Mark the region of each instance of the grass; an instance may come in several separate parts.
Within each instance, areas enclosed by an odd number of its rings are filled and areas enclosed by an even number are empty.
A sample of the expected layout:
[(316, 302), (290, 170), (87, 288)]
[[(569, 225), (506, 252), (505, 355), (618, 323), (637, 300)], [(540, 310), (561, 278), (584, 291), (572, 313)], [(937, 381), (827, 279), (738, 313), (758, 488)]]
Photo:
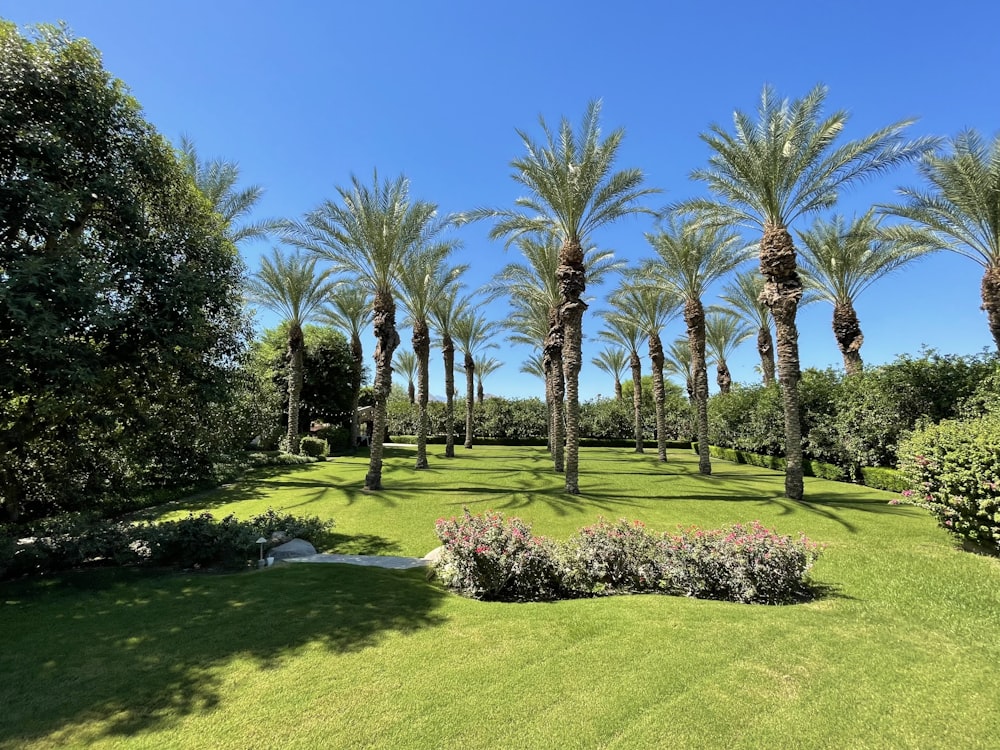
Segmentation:
[(748, 606), (656, 595), (516, 605), (473, 602), (449, 594), (419, 572), (332, 565), (294, 566), (230, 575), (102, 571), (0, 585), (0, 706), (0, 747), (249, 748), (631, 747), (990, 748), (1000, 745), (1000, 560), (960, 552), (925, 512), (886, 504), (892, 494), (807, 478), (805, 504), (782, 499), (782, 476), (763, 469), (716, 462), (713, 477), (697, 476), (694, 455), (673, 450), (666, 466), (623, 449), (581, 449), (581, 497), (566, 497), (541, 448), (478, 447), (448, 461), (432, 449), (430, 471), (412, 472), (413, 449), (389, 449), (382, 493), (361, 492), (367, 461), (360, 457), (260, 473), (250, 480), (169, 508), (169, 515), (203, 510), (246, 517), (270, 507), (337, 519), (340, 552), (422, 555), (435, 546), (434, 519), (489, 508), (529, 520), (536, 532), (563, 538), (599, 516), (641, 518), (653, 529), (759, 520), (783, 533), (803, 532), (829, 546), (813, 572), (827, 593), (812, 603), (781, 607)]

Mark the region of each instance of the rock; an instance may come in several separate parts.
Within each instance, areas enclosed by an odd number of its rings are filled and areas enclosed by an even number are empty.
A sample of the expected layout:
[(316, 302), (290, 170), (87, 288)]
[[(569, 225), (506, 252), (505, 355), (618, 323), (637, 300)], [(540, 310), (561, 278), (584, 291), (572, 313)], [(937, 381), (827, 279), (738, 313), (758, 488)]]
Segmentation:
[(422, 560), (428, 563), (433, 564), (437, 563), (444, 551), (444, 546), (440, 546), (428, 552)]
[(317, 554), (317, 551), (313, 545), (305, 540), (296, 538), (265, 551), (265, 555), (269, 557), (274, 557), (276, 561), (291, 558), (304, 557)]

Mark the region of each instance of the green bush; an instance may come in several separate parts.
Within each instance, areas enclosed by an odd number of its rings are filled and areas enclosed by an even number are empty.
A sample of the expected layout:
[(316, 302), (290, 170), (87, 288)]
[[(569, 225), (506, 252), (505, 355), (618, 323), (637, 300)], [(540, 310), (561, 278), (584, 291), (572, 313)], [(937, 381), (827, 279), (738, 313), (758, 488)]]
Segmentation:
[(259, 468), (270, 466), (286, 466), (307, 464), (316, 462), (317, 458), (304, 455), (299, 455), (275, 451), (264, 452), (252, 452), (247, 454), (247, 459), (252, 467)]
[(300, 439), (300, 449), (303, 454), (311, 457), (318, 458), (326, 456), (328, 452), (328, 446), (326, 440), (321, 438), (307, 436)]
[(257, 535), (251, 525), (238, 521), (233, 514), (217, 521), (210, 512), (197, 515), (189, 514), (187, 518), (147, 525), (140, 534), (148, 548), (149, 562), (154, 565), (177, 566), (184, 568), (215, 566), (230, 568), (246, 567), (255, 556)]
[(327, 426), (321, 428), (314, 433), (315, 437), (320, 438), (326, 441), (328, 450), (326, 455), (333, 453), (343, 453), (351, 448), (350, 438), (351, 432), (347, 427), (337, 426)]
[(900, 493), (909, 489), (910, 484), (903, 472), (887, 467), (862, 467), (861, 472), (863, 484), (871, 488)]
[(275, 546), (293, 538), (300, 538), (311, 542), (316, 549), (332, 548), (334, 541), (333, 531), (336, 523), (332, 520), (323, 520), (317, 517), (302, 517), (276, 511), (270, 508), (263, 513), (252, 517), (247, 521), (257, 538), (264, 537), (269, 540), (267, 547)]
[(935, 425), (929, 425), (911, 434), (900, 447), (900, 468), (910, 485), (903, 495), (909, 501), (929, 509), (943, 527), (976, 546), (994, 553), (1000, 552), (1000, 414), (966, 421), (947, 420)]

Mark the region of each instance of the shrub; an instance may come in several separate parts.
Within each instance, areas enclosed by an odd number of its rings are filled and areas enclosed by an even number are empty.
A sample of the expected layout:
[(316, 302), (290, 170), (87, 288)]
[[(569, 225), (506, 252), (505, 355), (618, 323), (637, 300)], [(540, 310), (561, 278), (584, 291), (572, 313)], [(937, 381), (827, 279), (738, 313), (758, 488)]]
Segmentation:
[(328, 453), (340, 453), (350, 449), (352, 447), (350, 441), (350, 429), (340, 426), (326, 426), (319, 429), (314, 433), (315, 437), (325, 440), (328, 448)]
[(300, 439), (300, 449), (303, 454), (312, 457), (317, 458), (326, 456), (328, 452), (328, 446), (326, 440), (320, 438), (307, 436)]
[(500, 514), (489, 511), (481, 515), (473, 515), (466, 509), (462, 518), (440, 519), (436, 524), (437, 534), (445, 549), (436, 564), (436, 573), (445, 585), (467, 596), (478, 599), (508, 601), (543, 600), (555, 598), (560, 589), (556, 546), (547, 539), (533, 536), (529, 527), (516, 517), (505, 521)]
[(284, 466), (308, 464), (316, 462), (317, 459), (313, 457), (280, 452), (253, 452), (247, 454), (247, 458), (251, 466), (255, 468), (260, 468), (270, 466)]
[(862, 467), (861, 472), (863, 484), (871, 488), (894, 492), (903, 492), (909, 489), (910, 484), (903, 472), (887, 467)]
[(807, 594), (806, 576), (821, 551), (820, 546), (803, 536), (796, 539), (778, 534), (755, 521), (747, 526), (737, 524), (723, 529), (706, 531), (693, 527), (674, 534), (665, 534), (662, 539), (662, 587), (667, 591), (697, 598), (720, 599), (734, 602), (776, 604), (792, 601)]
[(269, 540), (268, 547), (277, 545), (294, 538), (306, 539), (319, 549), (333, 547), (333, 531), (336, 523), (332, 520), (323, 520), (317, 517), (301, 517), (278, 512), (270, 508), (264, 513), (251, 517), (248, 522), (256, 538), (264, 537)]
[(641, 522), (620, 519), (617, 524), (610, 524), (602, 518), (595, 524), (581, 529), (561, 547), (562, 574), (564, 586), (571, 591), (587, 594), (633, 593), (656, 590), (659, 577), (657, 560), (658, 554), (657, 542)]
[(917, 430), (902, 443), (900, 450), (900, 468), (911, 487), (903, 494), (910, 502), (928, 508), (943, 527), (977, 546), (994, 553), (1000, 552), (1000, 414), (966, 421), (946, 421)]
[(140, 561), (140, 555), (134, 543), (136, 539), (133, 527), (125, 522), (105, 520), (92, 513), (65, 514), (40, 521), (31, 526), (27, 532), (30, 542), (21, 545), (12, 561), (10, 573), (14, 575), (33, 573), (44, 573), (77, 567), (87, 564), (123, 565)]
[(250, 524), (239, 522), (233, 514), (217, 521), (209, 512), (197, 515), (189, 514), (187, 518), (148, 525), (142, 528), (141, 536), (148, 546), (150, 563), (159, 565), (178, 566), (187, 568), (209, 566), (234, 567), (245, 567), (254, 556), (258, 535)]

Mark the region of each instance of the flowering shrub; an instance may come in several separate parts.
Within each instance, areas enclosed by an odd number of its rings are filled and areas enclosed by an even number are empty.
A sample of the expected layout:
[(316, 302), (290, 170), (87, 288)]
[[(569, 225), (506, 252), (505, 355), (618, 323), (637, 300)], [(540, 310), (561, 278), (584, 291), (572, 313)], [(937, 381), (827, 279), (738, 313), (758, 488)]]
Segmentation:
[(945, 421), (913, 432), (900, 448), (900, 468), (912, 488), (903, 493), (904, 501), (929, 509), (943, 527), (983, 549), (995, 553), (1000, 553), (1000, 414), (966, 421)]
[(489, 511), (481, 515), (473, 515), (466, 509), (462, 518), (440, 519), (436, 524), (437, 534), (445, 549), (436, 564), (436, 573), (445, 585), (467, 596), (480, 599), (509, 601), (520, 600), (542, 600), (555, 598), (559, 590), (559, 574), (555, 544), (546, 539), (533, 536), (529, 526), (515, 517), (505, 522), (500, 514)]
[(737, 524), (718, 530), (704, 530), (693, 527), (674, 534), (665, 534), (662, 539), (663, 580), (661, 585), (668, 591), (698, 598), (722, 599), (735, 602), (776, 604), (791, 601), (805, 593), (805, 578), (822, 548), (802, 535), (798, 539), (776, 533), (755, 521), (748, 525)]
[(510, 601), (549, 599), (562, 595), (661, 592), (747, 603), (784, 603), (807, 595), (806, 575), (821, 552), (821, 546), (804, 537), (782, 536), (756, 522), (714, 530), (688, 529), (656, 538), (639, 522), (620, 521), (615, 525), (602, 520), (583, 529), (562, 545), (531, 535), (530, 528), (516, 518), (505, 521), (499, 513), (471, 514), (466, 510), (463, 517), (437, 521), (437, 532), (445, 551), (436, 563), (436, 573), (446, 586), (473, 598)]
[(620, 519), (617, 524), (611, 524), (602, 518), (594, 525), (582, 528), (561, 547), (562, 572), (564, 585), (572, 591), (587, 594), (633, 593), (656, 590), (659, 578), (658, 543), (641, 522)]

